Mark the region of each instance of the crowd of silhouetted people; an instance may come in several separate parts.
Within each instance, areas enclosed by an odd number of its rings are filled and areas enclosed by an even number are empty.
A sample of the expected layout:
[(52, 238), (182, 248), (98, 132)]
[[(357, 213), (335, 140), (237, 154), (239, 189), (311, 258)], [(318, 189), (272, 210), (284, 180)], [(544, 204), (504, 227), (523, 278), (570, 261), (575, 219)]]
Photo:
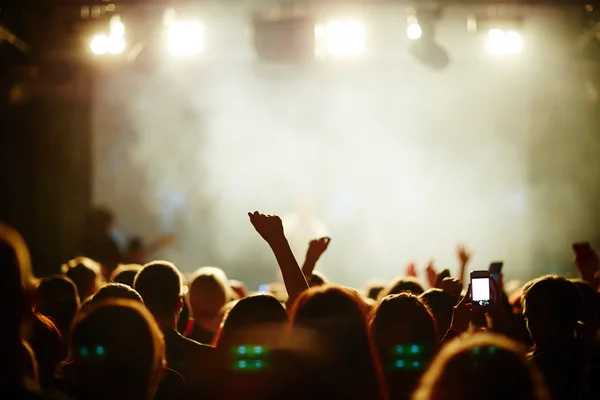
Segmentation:
[(600, 287), (598, 257), (594, 251), (573, 260), (581, 276), (577, 280), (547, 274), (517, 287), (506, 285), (501, 275), (489, 280), (492, 299), (485, 307), (472, 304), (472, 289), (466, 274), (471, 256), (467, 248), (458, 246), (459, 274), (455, 277), (428, 264), (425, 282), (419, 282), (414, 264), (392, 282), (355, 289), (336, 284), (314, 269), (331, 242), (328, 237), (311, 240), (304, 260), (296, 260), (287, 240), (280, 217), (249, 212), (250, 222), (272, 251), (280, 268), (284, 284), (272, 284), (267, 292), (250, 293), (243, 282), (230, 280), (222, 269), (204, 266), (186, 277), (171, 262), (143, 260), (148, 255), (139, 241), (130, 242), (130, 257), (125, 261), (109, 238), (110, 214), (94, 216), (88, 236), (83, 238), (80, 256), (65, 262), (59, 274), (35, 279), (26, 245), (17, 231), (0, 222), (0, 302), (3, 314), (0, 329), (0, 399), (114, 399), (118, 400), (181, 399), (270, 399), (461, 400), (504, 399), (513, 400), (600, 399)]

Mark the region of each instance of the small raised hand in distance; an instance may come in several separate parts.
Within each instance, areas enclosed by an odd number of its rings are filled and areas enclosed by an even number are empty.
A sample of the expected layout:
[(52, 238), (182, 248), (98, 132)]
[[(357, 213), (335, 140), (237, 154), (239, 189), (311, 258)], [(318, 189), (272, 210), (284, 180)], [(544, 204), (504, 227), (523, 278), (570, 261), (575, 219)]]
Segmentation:
[(288, 304), (291, 305), (300, 294), (309, 287), (305, 278), (295, 258), (284, 233), (283, 224), (281, 218), (275, 215), (265, 215), (256, 211), (248, 214), (251, 223), (259, 234), (270, 246), (276, 258), (281, 271), (286, 289), (288, 293)]
[(461, 282), (454, 278), (450, 277), (445, 277), (442, 281), (440, 285), (440, 289), (450, 294), (459, 300), (463, 286)]
[(430, 287), (430, 288), (434, 288), (438, 287), (437, 284), (437, 278), (438, 274), (435, 267), (435, 261), (432, 259), (430, 259), (426, 267), (426, 275), (427, 281)]
[(458, 280), (464, 284), (465, 275), (466, 269), (472, 257), (472, 252), (463, 244), (458, 244), (456, 250), (459, 263), (459, 273)]
[(302, 271), (307, 281), (310, 281), (313, 272), (316, 266), (316, 264), (322, 255), (327, 249), (331, 240), (329, 237), (322, 237), (322, 238), (310, 240), (304, 263), (302, 267)]
[(405, 275), (407, 277), (417, 278), (417, 272), (416, 265), (414, 262), (411, 262), (406, 266)]

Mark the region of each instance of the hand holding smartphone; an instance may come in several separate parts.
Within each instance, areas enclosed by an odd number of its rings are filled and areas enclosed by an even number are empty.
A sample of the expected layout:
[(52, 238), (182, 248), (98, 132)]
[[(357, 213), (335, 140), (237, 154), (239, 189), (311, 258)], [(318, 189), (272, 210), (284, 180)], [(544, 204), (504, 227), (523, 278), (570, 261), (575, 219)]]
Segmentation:
[(471, 287), (471, 301), (472, 307), (484, 307), (488, 306), (491, 302), (490, 277), (490, 272), (485, 270), (481, 270), (477, 271), (472, 271), (470, 275)]

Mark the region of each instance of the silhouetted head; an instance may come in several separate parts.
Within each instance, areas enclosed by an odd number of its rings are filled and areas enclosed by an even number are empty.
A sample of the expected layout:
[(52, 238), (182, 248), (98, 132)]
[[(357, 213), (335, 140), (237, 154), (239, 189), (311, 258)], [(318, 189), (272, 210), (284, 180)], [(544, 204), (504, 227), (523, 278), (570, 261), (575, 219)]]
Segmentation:
[(370, 325), (371, 336), (384, 366), (395, 368), (397, 365), (389, 366), (387, 361), (397, 359), (395, 351), (398, 346), (410, 347), (415, 343), (419, 348), (418, 354), (424, 357), (421, 364), (426, 364), (428, 360), (437, 350), (439, 339), (436, 322), (429, 308), (416, 296), (410, 293), (402, 293), (384, 297), (372, 314)]
[(117, 283), (125, 284), (133, 288), (134, 284), (134, 280), (136, 275), (142, 268), (142, 266), (138, 264), (122, 264), (113, 271), (111, 275), (111, 281)]
[(577, 322), (583, 317), (584, 304), (582, 296), (576, 285), (565, 278), (553, 275), (548, 275), (531, 281), (525, 285), (522, 298), (523, 312), (527, 322), (527, 326), (535, 345), (545, 344), (549, 342), (566, 339), (572, 339)]
[(30, 259), (28, 250), (23, 239), (20, 234), (10, 227), (0, 222), (0, 304), (2, 304), (2, 326), (0, 330), (0, 370), (2, 370), (5, 387), (9, 385), (22, 386), (24, 375), (28, 375), (35, 380), (35, 358), (32, 358), (28, 346), (24, 345), (21, 338), (21, 328), (29, 307), (22, 287), (26, 287), (30, 271)]
[(379, 298), (380, 293), (385, 289), (385, 286), (381, 284), (370, 284), (367, 288), (367, 297), (373, 300), (378, 300)]
[(383, 290), (380, 293), (380, 299), (386, 296), (393, 294), (398, 294), (404, 292), (409, 292), (415, 295), (419, 295), (423, 293), (424, 289), (423, 287), (416, 278), (406, 277), (400, 277), (396, 279)]
[(439, 399), (456, 400), (479, 400), (483, 399), (498, 400), (547, 400), (546, 391), (539, 374), (531, 364), (527, 362), (523, 350), (517, 344), (502, 336), (482, 333), (478, 333), (468, 337), (463, 337), (459, 340), (455, 340), (444, 346), (424, 375), (414, 397), (415, 400), (435, 400)]
[(69, 334), (71, 324), (80, 305), (79, 296), (75, 284), (67, 277), (58, 275), (40, 279), (36, 294), (36, 304), (35, 311), (52, 319), (62, 334), (66, 336)]
[(232, 292), (225, 274), (221, 269), (214, 267), (203, 267), (194, 272), (189, 280), (189, 300), (192, 314), (194, 319), (200, 321), (215, 321), (217, 318), (222, 307), (232, 299)]
[(330, 285), (325, 285), (305, 291), (301, 294), (292, 308), (290, 316), (293, 327), (309, 329), (316, 333), (321, 339), (324, 346), (323, 352), (329, 354), (338, 370), (332, 373), (339, 382), (347, 385), (348, 391), (358, 398), (378, 398), (381, 394), (380, 379), (369, 337), (367, 322), (367, 306), (360, 296), (355, 291), (342, 287)]
[(65, 275), (76, 285), (79, 296), (81, 302), (94, 294), (99, 288), (101, 284), (101, 268), (98, 263), (86, 257), (77, 257), (62, 265), (61, 271)]
[(134, 288), (141, 296), (146, 306), (157, 319), (162, 318), (172, 318), (178, 315), (182, 307), (182, 300), (181, 296), (182, 286), (182, 282), (180, 274), (177, 268), (171, 263), (164, 261), (156, 261), (145, 265), (136, 276), (134, 283)]
[(431, 311), (436, 321), (440, 337), (443, 337), (446, 332), (449, 328), (452, 320), (453, 309), (457, 304), (457, 298), (441, 289), (433, 288), (426, 291), (419, 296), (425, 305), (426, 304)]
[(316, 287), (324, 285), (328, 283), (328, 281), (324, 274), (318, 271), (313, 271), (313, 272), (310, 279), (308, 283), (309, 283), (310, 287)]
[(407, 292), (384, 297), (373, 312), (371, 317), (370, 326), (371, 336), (387, 381), (389, 393), (392, 399), (408, 398), (416, 387), (420, 377), (437, 351), (439, 342), (439, 337), (435, 320), (429, 309), (417, 296)]
[(159, 382), (164, 364), (165, 351), (163, 337), (153, 318), (143, 305), (134, 300), (108, 300), (92, 305), (88, 313), (74, 323), (69, 349), (69, 359), (74, 362), (74, 372), (76, 391), (81, 398), (92, 399), (126, 399), (145, 400), (153, 397)]
[(215, 344), (217, 348), (229, 348), (236, 345), (245, 344), (260, 344), (269, 345), (281, 338), (282, 330), (283, 326), (288, 322), (288, 317), (284, 308), (281, 304), (274, 296), (266, 294), (260, 294), (247, 297), (237, 301), (233, 307), (226, 313), (223, 321), (216, 337)]
[(132, 300), (138, 302), (142, 304), (144, 303), (139, 293), (129, 286), (124, 284), (116, 283), (112, 283), (103, 287), (92, 297), (91, 302), (92, 305), (104, 300), (113, 299), (125, 299)]

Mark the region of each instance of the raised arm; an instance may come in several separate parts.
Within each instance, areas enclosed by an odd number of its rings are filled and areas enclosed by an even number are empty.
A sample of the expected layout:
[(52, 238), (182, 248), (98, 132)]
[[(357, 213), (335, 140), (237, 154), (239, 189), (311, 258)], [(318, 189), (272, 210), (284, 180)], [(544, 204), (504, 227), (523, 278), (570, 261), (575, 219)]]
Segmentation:
[(463, 288), (465, 283), (464, 279), (468, 264), (472, 256), (472, 252), (469, 251), (465, 245), (457, 245), (457, 255), (459, 262), (459, 273), (458, 280), (463, 284)]
[(329, 237), (323, 237), (319, 239), (310, 240), (304, 263), (302, 267), (302, 271), (304, 275), (306, 280), (310, 282), (311, 277), (317, 263), (321, 256), (326, 250), (331, 240)]
[(308, 289), (308, 284), (295, 258), (284, 233), (282, 221), (279, 216), (269, 215), (265, 215), (256, 211), (253, 213), (248, 213), (250, 221), (256, 230), (271, 248), (276, 258), (281, 271), (286, 289), (289, 297), (288, 304), (292, 304), (302, 292)]

